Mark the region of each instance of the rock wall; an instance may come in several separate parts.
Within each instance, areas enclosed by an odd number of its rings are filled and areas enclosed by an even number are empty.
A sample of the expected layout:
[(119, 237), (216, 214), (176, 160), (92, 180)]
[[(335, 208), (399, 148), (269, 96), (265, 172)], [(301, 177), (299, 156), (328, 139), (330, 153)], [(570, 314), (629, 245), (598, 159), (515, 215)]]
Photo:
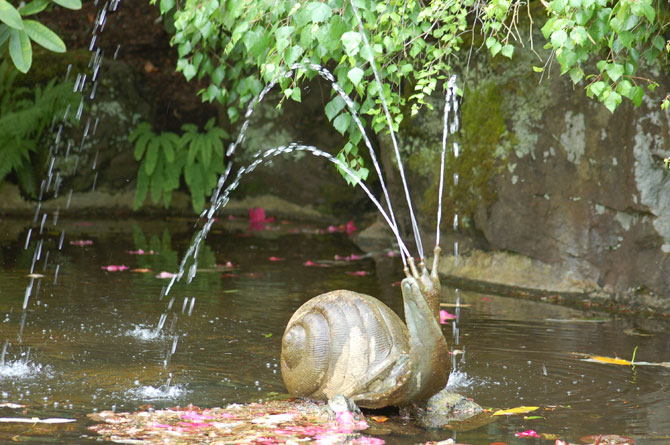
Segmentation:
[[(635, 302), (657, 308), (670, 309), (670, 172), (664, 166), (663, 159), (670, 155), (670, 121), (668, 113), (660, 109), (660, 100), (670, 88), (668, 75), (655, 69), (648, 76), (661, 82), (656, 94), (645, 98), (641, 107), (636, 108), (627, 100), (612, 115), (604, 106), (584, 95), (583, 84), (575, 86), (555, 70), (545, 72), (543, 81), (530, 67), (539, 63), (529, 51), (518, 51), (511, 62), (500, 58), (492, 60), (481, 52), (476, 55), (466, 75), (462, 116), (474, 109), (495, 119), (501, 114), (506, 125), (497, 142), (488, 144), (487, 150), (499, 168), (486, 178), (486, 187), (458, 199), (478, 200), (476, 211), (462, 213), (468, 226), (461, 230), (481, 239), (489, 250), (520, 254), (554, 268), (543, 273), (572, 279), (583, 292), (600, 292), (613, 301)], [(472, 272), (473, 264), (492, 264), (480, 259), (481, 252), (474, 252), (478, 260), (469, 262), (470, 272), (453, 267), (447, 271), (456, 275), (484, 277), (489, 273), (490, 281), (519, 282), (503, 275), (515, 273), (508, 268), (499, 276), (495, 270)], [(482, 159), (481, 149), (462, 145), (462, 156)], [(422, 125), (434, 143), (439, 115), (428, 119), (433, 125)], [(463, 118), (463, 131), (472, 133), (472, 119)], [(460, 173), (465, 177), (482, 175), (471, 167)], [(487, 96), (474, 94), (493, 85), (495, 94)], [(414, 168), (416, 175), (428, 175), (425, 167)], [(414, 155), (407, 150), (409, 160)]]

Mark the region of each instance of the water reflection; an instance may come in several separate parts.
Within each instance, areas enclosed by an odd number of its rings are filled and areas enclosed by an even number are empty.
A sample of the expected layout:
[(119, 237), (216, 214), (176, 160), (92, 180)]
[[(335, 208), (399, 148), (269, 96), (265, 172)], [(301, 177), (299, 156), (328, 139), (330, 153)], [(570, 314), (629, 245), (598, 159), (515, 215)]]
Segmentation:
[[(56, 248), (61, 233), (47, 233), (43, 246), (51, 247), (49, 265), (42, 273), (22, 321), (22, 304), (33, 253), (23, 249), (27, 231), (22, 222), (4, 219), (0, 227), (9, 237), (0, 238), (0, 344), (7, 346), (0, 369), (0, 401), (25, 404), (26, 414), (0, 407), (0, 416), (78, 417), (95, 410), (133, 410), (147, 403), (160, 407), (191, 403), (203, 406), (220, 406), (228, 403), (254, 401), (284, 392), (278, 361), (283, 327), (293, 311), (312, 296), (338, 288), (348, 288), (377, 296), (396, 311), (401, 311), (400, 290), (394, 283), (401, 277), (400, 260), (383, 256), (355, 261), (334, 261), (335, 255), (345, 256), (358, 252), (344, 234), (319, 233), (318, 228), (278, 222), (275, 229), (249, 234), (247, 222), (217, 221), (200, 256), (200, 271), (191, 285), (177, 284), (170, 295), (176, 298), (169, 312), (167, 298), (159, 298), (166, 281), (155, 277), (160, 271), (172, 272), (192, 238), (192, 221), (91, 221), (87, 226), (65, 221), (70, 239), (93, 241), (79, 245), (66, 242), (60, 252)], [(540, 405), (537, 419), (512, 416), (472, 431), (455, 433), (462, 443), (515, 442), (514, 432), (530, 429), (577, 441), (581, 435), (602, 433), (634, 436), (639, 443), (664, 443), (670, 434), (670, 368), (621, 366), (584, 362), (582, 353), (629, 359), (637, 346), (636, 361), (670, 361), (670, 337), (662, 324), (645, 320), (623, 319), (540, 303), (461, 291), (460, 330), (465, 359), (450, 385), (487, 407), (506, 408), (522, 405)], [(452, 432), (421, 432), (417, 437), (385, 436), (389, 443), (413, 443), (450, 437)], [(61, 436), (85, 442), (84, 422), (58, 430)], [(18, 433), (8, 425), (0, 427), (0, 440)], [(129, 269), (110, 273), (101, 266), (126, 264)], [(155, 330), (162, 315), (167, 313), (164, 331)], [(61, 265), (57, 283), (51, 279), (57, 263)], [(453, 303), (453, 295), (446, 288), (442, 300)], [(310, 267), (303, 265), (309, 260), (328, 267)], [(363, 276), (346, 274), (362, 270), (369, 273)], [(451, 327), (445, 324), (445, 333), (450, 339)], [(129, 254), (141, 250), (154, 255)], [(164, 360), (174, 348), (167, 367)]]

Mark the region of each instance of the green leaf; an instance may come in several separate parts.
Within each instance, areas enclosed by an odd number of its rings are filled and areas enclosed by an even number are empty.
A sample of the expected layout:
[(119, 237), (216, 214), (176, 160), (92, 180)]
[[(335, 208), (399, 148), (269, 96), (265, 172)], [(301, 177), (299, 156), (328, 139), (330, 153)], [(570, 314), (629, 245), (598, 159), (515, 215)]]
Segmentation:
[(10, 36), (10, 32), (11, 28), (4, 24), (0, 23), (0, 47), (8, 40)]
[[(143, 156), (148, 143), (151, 137), (154, 137), (153, 132), (145, 133), (139, 135), (137, 140), (135, 144), (134, 156), (137, 161), (141, 160)], [(136, 133), (134, 132), (131, 137)]]
[(62, 53), (66, 51), (66, 46), (59, 36), (47, 27), (36, 21), (32, 20), (24, 20), (24, 28), (31, 40), (32, 40), (41, 46), (51, 51), (58, 53)]
[(666, 41), (662, 36), (658, 35), (656, 35), (652, 40), (652, 45), (657, 49), (662, 52), (665, 46), (666, 42)]
[(514, 46), (512, 45), (507, 44), (502, 48), (501, 53), (504, 56), (508, 58), (512, 58), (514, 51)]
[(600, 97), (601, 94), (604, 90), (606, 86), (604, 82), (600, 81), (596, 82), (592, 83), (594, 84), (589, 85), (588, 89), (597, 97)]
[(284, 56), (286, 64), (290, 66), (294, 64), (300, 57), (303, 53), (303, 47), (296, 45), (287, 49)]
[(629, 96), (630, 100), (634, 103), (637, 108), (641, 105), (644, 94), (644, 92), (643, 88), (638, 86), (635, 86), (630, 89)]
[(350, 120), (350, 115), (346, 112), (341, 114), (333, 121), (333, 125), (336, 130), (341, 134), (344, 135), (344, 134), (347, 130), (349, 126)]
[(153, 203), (157, 204), (159, 203), (163, 188), (163, 177), (162, 158), (159, 158), (158, 162), (157, 167), (154, 172), (151, 176), (150, 185), (150, 192)]
[(276, 45), (278, 53), (282, 54), (287, 47), (288, 47), (291, 42), (291, 37), (295, 30), (295, 27), (291, 26), (282, 26), (275, 31), (275, 35), (277, 43)]
[(331, 101), (326, 104), (325, 108), (325, 112), (327, 117), (329, 121), (332, 121), (335, 117), (345, 107), (345, 103), (344, 99), (340, 96), (336, 95)]
[(614, 91), (610, 91), (608, 95), (605, 98), (603, 102), (606, 108), (613, 114), (615, 110), (622, 100), (621, 95)]
[(572, 80), (574, 84), (576, 84), (583, 78), (584, 74), (583, 70), (578, 66), (576, 66), (571, 69), (569, 73)]
[(294, 88), (290, 97), (291, 97), (291, 99), (297, 102), (301, 102), (301, 89), (297, 87), (298, 88)]
[(362, 39), (359, 33), (354, 31), (348, 31), (341, 35), (341, 40), (345, 48), (346, 53), (351, 57), (355, 56), (359, 51), (359, 47), (361, 43)]
[(134, 204), (133, 206), (135, 210), (139, 209), (145, 201), (147, 195), (150, 177), (146, 173), (142, 167), (138, 171), (136, 191), (135, 194)]
[(211, 76), (213, 83), (217, 86), (221, 85), (225, 77), (226, 72), (224, 67), (220, 65), (211, 73)]
[(540, 73), (544, 71), (544, 68), (543, 67), (533, 66), (532, 68), (534, 72)]
[(183, 74), (187, 81), (190, 81), (196, 74), (196, 70), (194, 66), (189, 63), (184, 66), (182, 70)]
[(568, 37), (566, 32), (562, 29), (559, 30), (554, 32), (553, 32), (551, 36), (551, 42), (554, 49), (557, 49), (563, 46)]
[(10, 29), (10, 38), (9, 47), (11, 59), (16, 67), (20, 72), (25, 73), (29, 70), (32, 63), (32, 49), (28, 35), (24, 30), (14, 29)]
[(8, 26), (14, 29), (23, 29), (23, 23), (19, 11), (11, 4), (6, 0), (0, 0), (0, 20)]
[(40, 12), (44, 10), (49, 4), (49, 0), (34, 0), (20, 8), (19, 9), (20, 14), (25, 17), (25, 16), (29, 16)]
[(362, 78), (364, 74), (363, 70), (357, 67), (353, 67), (355, 68), (350, 69), (347, 75), (349, 79), (354, 85), (355, 86), (359, 85)]
[(320, 23), (325, 21), (332, 16), (332, 11), (330, 7), (326, 3), (318, 2), (311, 2), (305, 6), (305, 9), (308, 13), (312, 22), (315, 23)]
[(646, 0), (642, 0), (637, 2), (637, 6), (638, 5), (649, 22), (653, 23), (655, 18), (656, 13), (650, 1)]
[(175, 7), (175, 0), (160, 0), (160, 4), (159, 5), (161, 14), (163, 15), (165, 14)]
[(154, 174), (155, 168), (158, 160), (159, 142), (158, 138), (153, 138), (149, 142), (145, 158), (143, 162), (143, 166), (146, 172), (150, 176)]
[(607, 73), (612, 81), (615, 82), (622, 76), (624, 72), (624, 68), (622, 65), (614, 63), (615, 64), (607, 64), (606, 69)]
[(635, 39), (635, 35), (631, 32), (629, 31), (625, 31), (618, 34), (618, 38), (623, 46), (629, 49), (631, 48), (632, 44)]
[(81, 9), (82, 5), (81, 0), (53, 0), (54, 2), (60, 6), (68, 9), (77, 10)]

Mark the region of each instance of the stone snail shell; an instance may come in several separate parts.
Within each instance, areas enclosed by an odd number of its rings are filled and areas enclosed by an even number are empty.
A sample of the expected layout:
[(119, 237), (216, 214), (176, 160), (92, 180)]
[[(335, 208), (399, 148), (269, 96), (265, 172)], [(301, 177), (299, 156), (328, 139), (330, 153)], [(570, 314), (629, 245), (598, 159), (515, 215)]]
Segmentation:
[(343, 395), (365, 408), (379, 408), (391, 405), (405, 405), (427, 399), (446, 386), (450, 365), (447, 345), (436, 317), (439, 300), (435, 300), (435, 291), (439, 297), (439, 281), (436, 274), (437, 260), (431, 277), (421, 263), (422, 274), (418, 273), (411, 262), (412, 274), (403, 280), (402, 289), (407, 325), (386, 305), (371, 296), (346, 290), (337, 290), (320, 295), (308, 301), (295, 312), (288, 323), (282, 341), (281, 366), (284, 382), (291, 395), (320, 400), (330, 400), (336, 395)]

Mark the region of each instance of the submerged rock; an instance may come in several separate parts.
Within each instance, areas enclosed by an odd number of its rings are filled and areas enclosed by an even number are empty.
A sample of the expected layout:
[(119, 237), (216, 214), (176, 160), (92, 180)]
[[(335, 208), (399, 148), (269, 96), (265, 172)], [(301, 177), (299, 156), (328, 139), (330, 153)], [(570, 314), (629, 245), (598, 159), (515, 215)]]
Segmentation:
[(416, 407), (412, 412), (413, 416), (426, 428), (439, 428), (457, 422), (461, 422), (471, 418), (484, 412), (483, 408), (472, 400), (461, 395), (444, 389), (430, 398), (424, 407)]

